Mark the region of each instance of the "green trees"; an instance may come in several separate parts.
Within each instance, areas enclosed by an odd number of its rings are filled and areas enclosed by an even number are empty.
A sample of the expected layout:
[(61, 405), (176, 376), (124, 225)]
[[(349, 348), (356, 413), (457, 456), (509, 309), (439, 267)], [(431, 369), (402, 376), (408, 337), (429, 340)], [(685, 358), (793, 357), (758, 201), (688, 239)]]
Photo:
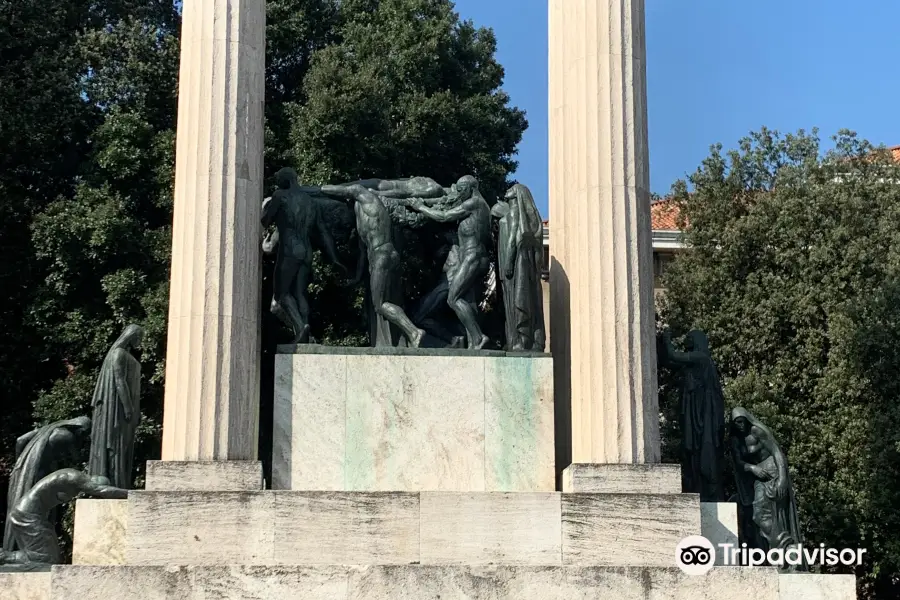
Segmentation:
[(0, 133), (0, 295), (0, 504), (5, 505), (7, 486), (4, 474), (10, 469), (16, 436), (31, 423), (31, 402), (39, 388), (51, 379), (64, 373), (61, 364), (51, 365), (41, 335), (28, 321), (34, 288), (43, 277), (31, 246), (29, 225), (34, 214), (42, 210), (59, 195), (71, 193), (73, 186), (72, 174), (86, 145), (87, 127), (78, 85), (79, 63), (75, 56), (77, 25), (87, 18), (89, 3), (79, 0), (60, 2), (48, 9), (47, 3), (34, 0), (0, 0)]
[[(666, 276), (667, 290), (660, 316), (679, 334), (693, 327), (707, 330), (725, 385), (728, 408), (743, 404), (772, 428), (788, 455), (808, 543), (869, 549), (861, 588), (872, 597), (893, 597), (900, 564), (900, 546), (894, 533), (900, 524), (895, 508), (900, 502), (900, 406), (896, 374), (900, 359), (900, 165), (845, 131), (835, 138), (837, 146), (822, 159), (816, 133), (781, 136), (765, 129), (740, 142), (739, 149), (724, 154), (718, 146), (689, 179), (693, 192), (681, 181), (673, 189), (685, 221), (688, 250), (676, 259)], [(662, 373), (662, 409), (670, 414), (677, 403), (669, 374)], [(672, 448), (678, 431), (668, 428), (666, 448)]]

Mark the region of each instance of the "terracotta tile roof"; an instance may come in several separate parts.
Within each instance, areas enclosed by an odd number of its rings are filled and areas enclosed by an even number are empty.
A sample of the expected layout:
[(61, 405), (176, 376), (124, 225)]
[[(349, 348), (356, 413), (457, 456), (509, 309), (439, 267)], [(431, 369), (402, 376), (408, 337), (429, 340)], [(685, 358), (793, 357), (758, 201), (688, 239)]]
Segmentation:
[(677, 205), (670, 199), (664, 199), (653, 203), (651, 206), (651, 221), (653, 230), (679, 230), (678, 222), (679, 212)]
[(899, 145), (889, 148), (889, 149), (892, 153), (893, 157), (895, 161), (900, 162), (900, 145)]
[[(651, 217), (652, 229), (656, 231), (679, 231), (678, 222), (679, 211), (676, 204), (670, 199), (664, 199), (653, 203), (651, 206)], [(543, 220), (544, 226), (549, 229), (550, 225), (550, 220)], [(900, 146), (897, 151), (900, 152)]]

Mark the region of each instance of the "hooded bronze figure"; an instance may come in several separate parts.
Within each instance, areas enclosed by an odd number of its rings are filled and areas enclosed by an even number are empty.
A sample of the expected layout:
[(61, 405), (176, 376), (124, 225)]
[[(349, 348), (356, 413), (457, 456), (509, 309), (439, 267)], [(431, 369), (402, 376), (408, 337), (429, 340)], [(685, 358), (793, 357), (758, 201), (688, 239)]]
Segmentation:
[(93, 416), (93, 427), (91, 435), (91, 447), (88, 469), (89, 475), (106, 477), (115, 488), (131, 489), (135, 434), (141, 418), (140, 405), (141, 365), (129, 351), (140, 347), (144, 330), (137, 325), (132, 324), (127, 326), (121, 335), (112, 346), (103, 362), (92, 400)]

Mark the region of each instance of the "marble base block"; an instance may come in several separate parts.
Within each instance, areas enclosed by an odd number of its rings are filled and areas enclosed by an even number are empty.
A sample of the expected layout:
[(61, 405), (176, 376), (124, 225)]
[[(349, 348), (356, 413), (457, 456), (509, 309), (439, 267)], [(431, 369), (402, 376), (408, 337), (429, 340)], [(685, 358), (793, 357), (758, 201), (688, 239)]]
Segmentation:
[(72, 563), (78, 565), (117, 565), (124, 564), (127, 527), (127, 500), (77, 499), (76, 504), (74, 526)]
[(678, 494), (682, 492), (681, 479), (681, 465), (657, 464), (572, 464), (564, 469), (562, 477), (562, 491), (566, 493), (596, 493), (613, 494), (617, 493), (636, 494)]
[(457, 564), (566, 565), (589, 566), (673, 566), (677, 542), (700, 531), (700, 507), (697, 495), (560, 494), (555, 492), (483, 493), (427, 492), (318, 492), (272, 491), (220, 493), (196, 492), (135, 492), (129, 496), (129, 529), (125, 562), (130, 565), (180, 565)]
[(22, 573), (0, 572), (0, 600), (49, 600), (51, 596), (51, 571), (27, 572)]
[(369, 348), (346, 349), (296, 345), (293, 352), (276, 355), (272, 489), (323, 491), (555, 491), (554, 421), (552, 359), (544, 354), (515, 355), (511, 353)]
[(480, 600), (730, 600), (778, 600), (778, 577), (773, 569), (714, 569), (705, 576), (691, 577), (674, 568), (628, 568), (529, 566), (443, 566), (398, 565), (365, 567), (341, 566), (262, 566), (146, 567), (56, 567), (53, 573), (52, 600), (96, 600), (101, 597), (122, 600), (249, 600), (419, 600), (429, 598)]
[(170, 461), (148, 461), (146, 465), (147, 469), (145, 489), (149, 491), (256, 491), (264, 489), (265, 485), (261, 461), (204, 461), (192, 462)]
[(853, 600), (857, 599), (856, 586), (856, 579), (854, 575), (802, 574), (780, 574), (779, 581), (781, 600)]
[(739, 549), (737, 504), (728, 502), (718, 503), (701, 502), (701, 535), (712, 543), (716, 551), (715, 565), (725, 565), (724, 550), (718, 546), (721, 544), (730, 544)]

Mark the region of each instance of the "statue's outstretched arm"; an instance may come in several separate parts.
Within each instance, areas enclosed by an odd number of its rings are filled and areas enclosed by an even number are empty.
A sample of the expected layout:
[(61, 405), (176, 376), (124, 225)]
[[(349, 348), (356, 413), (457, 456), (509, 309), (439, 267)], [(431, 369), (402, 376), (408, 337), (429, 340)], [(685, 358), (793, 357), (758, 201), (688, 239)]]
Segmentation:
[(355, 184), (350, 185), (323, 185), (320, 189), (322, 194), (347, 200), (351, 200), (355, 199), (360, 190), (365, 188)]
[(429, 207), (422, 204), (416, 204), (411, 207), (417, 211), (435, 221), (444, 223), (458, 221), (464, 219), (469, 215), (469, 211), (466, 207), (465, 204), (445, 210), (441, 210)]
[(128, 491), (124, 489), (119, 488), (109, 485), (102, 485), (91, 481), (84, 488), (82, 494), (87, 497), (91, 498), (106, 499), (127, 499), (128, 495)]

